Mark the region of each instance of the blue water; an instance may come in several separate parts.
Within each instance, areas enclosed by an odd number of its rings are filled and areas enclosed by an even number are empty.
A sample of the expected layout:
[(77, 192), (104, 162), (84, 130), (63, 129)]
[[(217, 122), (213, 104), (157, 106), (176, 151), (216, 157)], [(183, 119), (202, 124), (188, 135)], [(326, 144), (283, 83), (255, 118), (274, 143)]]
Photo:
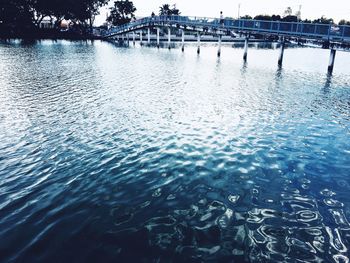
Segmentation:
[(221, 59), (216, 58), (216, 47), (212, 44), (205, 46), (198, 57), (195, 46), (186, 47), (186, 51), (135, 47), (125, 48), (102, 42), (45, 41), (32, 43), (14, 42), (0, 42), (0, 262), (349, 262), (350, 236), (350, 86), (349, 53), (338, 52), (333, 76), (327, 76), (328, 51), (308, 48), (286, 48), (283, 69), (277, 67), (278, 50), (254, 47), (249, 49), (247, 65), (242, 62), (242, 49), (224, 46)]

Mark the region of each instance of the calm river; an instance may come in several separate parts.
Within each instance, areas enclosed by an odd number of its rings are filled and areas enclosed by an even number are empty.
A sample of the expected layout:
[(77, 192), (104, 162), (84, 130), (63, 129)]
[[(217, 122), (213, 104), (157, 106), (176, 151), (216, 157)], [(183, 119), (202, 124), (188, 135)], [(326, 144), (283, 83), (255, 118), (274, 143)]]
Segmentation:
[(199, 57), (194, 46), (186, 47), (186, 51), (135, 47), (125, 48), (102, 42), (45, 41), (33, 43), (13, 42), (0, 42), (0, 262), (252, 262), (349, 262), (350, 230), (350, 53), (337, 52), (333, 76), (326, 76), (329, 50), (305, 48), (286, 48), (283, 69), (277, 68), (278, 50), (253, 47), (248, 50), (248, 63), (243, 65), (241, 48), (223, 47), (221, 59), (217, 58), (214, 43), (203, 46)]

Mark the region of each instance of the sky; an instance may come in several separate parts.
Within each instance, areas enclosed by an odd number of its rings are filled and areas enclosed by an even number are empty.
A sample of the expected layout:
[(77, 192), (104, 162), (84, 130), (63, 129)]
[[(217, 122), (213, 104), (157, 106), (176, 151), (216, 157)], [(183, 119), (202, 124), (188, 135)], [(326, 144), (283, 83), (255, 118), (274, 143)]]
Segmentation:
[[(176, 4), (176, 8), (180, 9), (182, 15), (191, 16), (218, 17), (221, 10), (225, 17), (238, 17), (238, 7), (240, 3), (240, 16), (249, 15), (254, 16), (260, 14), (269, 14), (267, 15), (277, 14), (282, 15), (286, 7), (291, 7), (294, 12), (298, 11), (301, 4), (301, 11), (302, 19), (306, 18), (311, 19), (319, 18), (323, 15), (335, 19), (336, 22), (342, 19), (350, 20), (350, 0), (175, 0), (171, 1), (165, 0), (132, 0), (137, 9), (136, 16), (139, 17), (149, 16), (153, 10), (157, 15), (162, 4)], [(97, 17), (96, 24), (99, 25), (103, 23), (106, 18), (108, 8), (103, 8), (101, 11), (101, 15)], [(113, 5), (113, 1), (111, 1), (109, 6)]]

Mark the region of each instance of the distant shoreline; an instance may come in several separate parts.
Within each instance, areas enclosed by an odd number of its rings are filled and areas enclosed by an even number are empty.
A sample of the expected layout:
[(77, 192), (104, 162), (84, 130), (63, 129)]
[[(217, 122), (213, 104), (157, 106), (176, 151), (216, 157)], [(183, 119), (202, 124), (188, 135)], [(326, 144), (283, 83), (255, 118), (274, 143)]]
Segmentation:
[(102, 37), (92, 36), (48, 36), (40, 36), (42, 37), (33, 36), (29, 37), (31, 36), (14, 35), (10, 35), (4, 36), (5, 35), (0, 35), (0, 40), (12, 40), (16, 39), (27, 40), (34, 40), (32, 41), (41, 40), (67, 40), (76, 41), (95, 40), (103, 40), (103, 38)]
[(35, 40), (39, 40), (50, 39), (54, 40), (58, 39), (67, 40), (97, 40), (102, 38), (91, 34), (78, 32), (62, 31), (62, 32), (54, 29), (50, 30), (37, 30), (30, 28), (26, 30), (19, 31), (15, 30), (11, 30), (10, 28), (0, 28), (0, 39), (4, 40), (9, 39), (14, 39)]

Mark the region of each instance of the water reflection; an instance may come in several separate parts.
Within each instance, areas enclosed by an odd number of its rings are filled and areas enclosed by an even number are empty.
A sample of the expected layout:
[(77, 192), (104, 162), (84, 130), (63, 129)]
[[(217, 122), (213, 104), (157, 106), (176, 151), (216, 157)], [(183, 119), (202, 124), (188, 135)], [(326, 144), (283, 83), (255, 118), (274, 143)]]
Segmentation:
[(243, 63), (241, 71), (242, 74), (245, 74), (246, 71), (248, 66), (248, 62), (246, 60), (244, 61), (243, 62)]
[(283, 72), (283, 68), (280, 66), (278, 66), (278, 69), (277, 69), (275, 77), (276, 81), (278, 81), (282, 80)]
[[(349, 73), (324, 77), (324, 72), (296, 70), (289, 65), (276, 69), (276, 59), (271, 50), (250, 50), (249, 63), (242, 63), (242, 50), (223, 47), (222, 57), (216, 58), (216, 46), (204, 46), (200, 55), (196, 56), (196, 45), (186, 47), (186, 51), (145, 48), (121, 48), (113, 44), (97, 42), (42, 42), (26, 47), (0, 43), (0, 53), (2, 57), (0, 80), (0, 165), (0, 260), (24, 262), (43, 260), (87, 262), (91, 261), (160, 262), (216, 262), (348, 262), (350, 182), (348, 176), (350, 159), (349, 136)], [(266, 55), (263, 67), (256, 61)]]
[(323, 93), (327, 93), (331, 90), (330, 89), (332, 82), (332, 73), (328, 73), (326, 77), (326, 80), (323, 91), (325, 92)]

